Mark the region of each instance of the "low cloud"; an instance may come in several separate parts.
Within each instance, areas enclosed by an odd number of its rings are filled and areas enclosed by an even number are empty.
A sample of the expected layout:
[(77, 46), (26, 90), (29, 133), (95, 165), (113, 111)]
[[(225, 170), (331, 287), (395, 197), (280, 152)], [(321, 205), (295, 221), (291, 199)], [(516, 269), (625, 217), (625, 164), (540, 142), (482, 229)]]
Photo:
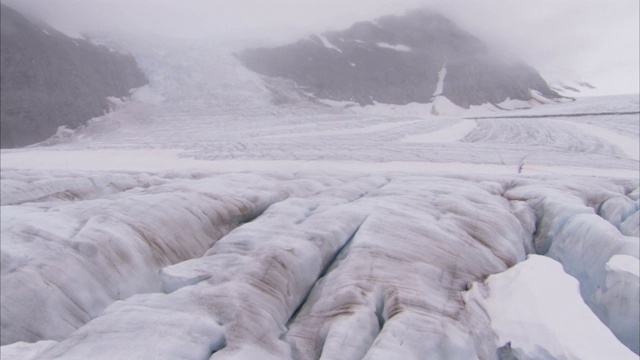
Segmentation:
[(589, 81), (611, 93), (638, 92), (639, 62), (639, 2), (635, 0), (565, 0), (561, 1), (541, 0), (476, 0), (458, 1), (398, 0), (352, 0), (347, 2), (334, 0), (92, 0), (4, 0), (3, 3), (42, 19), (60, 30), (72, 34), (93, 30), (134, 33), (140, 36), (151, 34), (181, 38), (203, 38), (230, 44), (282, 44), (312, 33), (345, 28), (356, 21), (369, 20), (386, 14), (400, 14), (414, 8), (426, 6), (439, 10), (464, 28), (498, 49), (524, 59), (547, 76), (564, 76)]

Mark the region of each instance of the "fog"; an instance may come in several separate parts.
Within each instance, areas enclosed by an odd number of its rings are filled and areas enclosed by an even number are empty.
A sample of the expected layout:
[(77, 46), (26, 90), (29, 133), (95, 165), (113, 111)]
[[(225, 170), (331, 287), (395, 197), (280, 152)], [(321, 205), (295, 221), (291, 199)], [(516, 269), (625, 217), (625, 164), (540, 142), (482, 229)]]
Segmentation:
[(456, 1), (396, 0), (269, 0), (56, 0), (2, 0), (5, 4), (43, 20), (59, 30), (74, 36), (86, 31), (106, 31), (139, 36), (151, 35), (190, 39), (202, 39), (240, 46), (260, 44), (271, 45), (282, 44), (312, 33), (345, 28), (356, 21), (373, 19), (386, 14), (399, 14), (417, 7), (431, 7), (441, 12), (495, 48), (523, 59), (535, 67), (547, 78), (558, 76), (590, 82), (598, 87), (603, 94), (638, 93), (640, 72), (639, 0), (569, 0), (561, 1), (539, 0), (478, 0)]

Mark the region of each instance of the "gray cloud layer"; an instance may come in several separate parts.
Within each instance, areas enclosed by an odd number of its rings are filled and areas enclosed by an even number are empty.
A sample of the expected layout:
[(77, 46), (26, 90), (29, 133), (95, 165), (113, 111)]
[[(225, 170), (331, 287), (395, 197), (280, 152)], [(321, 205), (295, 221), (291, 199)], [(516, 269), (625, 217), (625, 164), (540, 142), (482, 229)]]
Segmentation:
[(388, 14), (399, 14), (416, 7), (429, 6), (439, 10), (493, 46), (522, 58), (542, 71), (543, 75), (573, 77), (592, 82), (606, 93), (638, 92), (640, 40), (638, 34), (640, 24), (638, 0), (519, 0), (469, 0), (465, 1), (409, 0), (249, 0), (2, 0), (8, 5), (41, 18), (62, 31), (73, 34), (88, 30), (100, 30), (190, 38), (207, 38), (227, 44), (275, 44), (287, 42), (314, 32), (344, 28), (356, 21), (369, 19)]

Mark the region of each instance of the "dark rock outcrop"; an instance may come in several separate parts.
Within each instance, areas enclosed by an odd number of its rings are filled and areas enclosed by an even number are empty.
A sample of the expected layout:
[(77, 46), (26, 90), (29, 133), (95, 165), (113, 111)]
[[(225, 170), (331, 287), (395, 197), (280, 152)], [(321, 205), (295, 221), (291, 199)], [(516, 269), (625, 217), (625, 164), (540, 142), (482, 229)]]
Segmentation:
[(7, 6), (1, 4), (1, 45), (0, 49), (1, 65), (0, 69), (1, 87), (1, 134), (0, 147), (5, 148), (19, 147), (42, 141), (54, 134), (59, 126), (77, 127), (93, 117), (101, 115), (109, 110), (108, 96), (122, 97), (129, 95), (130, 89), (144, 85), (147, 81), (144, 75), (138, 68), (133, 57), (91, 43), (82, 39), (73, 39), (43, 24), (31, 21)]
[(376, 102), (393, 104), (422, 103), (430, 102), (437, 88), (440, 70), (447, 67), (442, 94), (458, 106), (466, 108), (484, 103), (498, 103), (508, 99), (531, 100), (531, 90), (536, 90), (546, 97), (551, 98), (558, 96), (533, 68), (519, 61), (505, 58), (502, 54), (493, 51), (477, 38), (463, 30), (441, 15), (424, 10), (415, 10), (403, 16), (387, 16), (372, 22), (360, 22), (345, 30), (310, 36), (295, 43), (275, 48), (246, 49), (237, 55), (248, 68), (263, 75), (291, 79), (305, 92), (311, 93), (318, 98), (358, 102), (361, 106)]

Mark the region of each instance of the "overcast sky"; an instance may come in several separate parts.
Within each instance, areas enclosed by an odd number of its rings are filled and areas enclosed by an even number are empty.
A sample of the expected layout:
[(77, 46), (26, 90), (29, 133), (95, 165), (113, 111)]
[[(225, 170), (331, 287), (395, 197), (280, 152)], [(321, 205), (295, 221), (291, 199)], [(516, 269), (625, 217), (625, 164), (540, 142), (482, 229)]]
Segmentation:
[(640, 36), (640, 0), (468, 0), (464, 1), (404, 0), (1, 0), (6, 4), (23, 11), (27, 11), (65, 32), (72, 34), (88, 30), (103, 30), (188, 38), (210, 38), (214, 41), (266, 43), (277, 44), (295, 40), (310, 33), (342, 29), (356, 21), (373, 19), (386, 14), (400, 14), (413, 8), (425, 6), (435, 8), (451, 18), (461, 26), (500, 50), (520, 57), (538, 69), (545, 76), (559, 75), (590, 82), (599, 87), (603, 93), (637, 93), (639, 88)]

